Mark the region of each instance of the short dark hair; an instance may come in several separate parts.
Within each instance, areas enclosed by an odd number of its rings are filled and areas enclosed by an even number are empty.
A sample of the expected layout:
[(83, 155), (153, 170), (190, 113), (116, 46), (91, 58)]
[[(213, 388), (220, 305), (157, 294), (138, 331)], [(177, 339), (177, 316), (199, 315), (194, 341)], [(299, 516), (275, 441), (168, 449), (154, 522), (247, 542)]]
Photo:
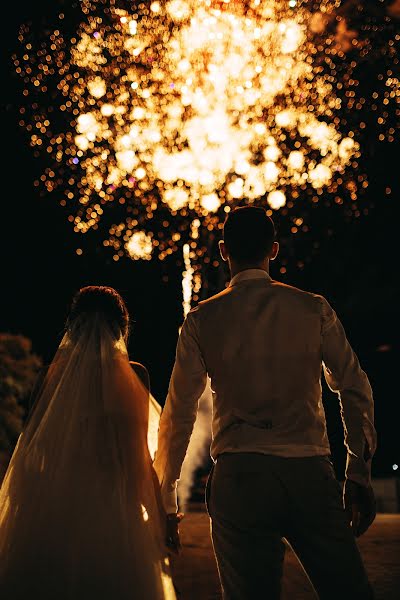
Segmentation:
[(229, 255), (236, 261), (240, 263), (256, 263), (264, 260), (271, 250), (276, 237), (276, 233), (274, 223), (263, 208), (250, 206), (236, 208), (228, 214), (224, 224), (224, 241)]
[(73, 298), (70, 312), (67, 323), (68, 330), (73, 325), (76, 320), (84, 314), (102, 313), (117, 338), (120, 331), (126, 341), (129, 333), (129, 314), (124, 301), (118, 292), (113, 288), (105, 286), (86, 286), (78, 291)]

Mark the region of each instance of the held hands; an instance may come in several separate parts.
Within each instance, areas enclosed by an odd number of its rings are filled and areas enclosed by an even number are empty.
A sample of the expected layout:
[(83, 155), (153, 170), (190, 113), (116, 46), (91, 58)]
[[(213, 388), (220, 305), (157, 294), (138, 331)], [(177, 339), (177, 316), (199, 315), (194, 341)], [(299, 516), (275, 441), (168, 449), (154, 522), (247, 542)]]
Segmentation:
[(376, 513), (376, 503), (374, 493), (371, 486), (365, 487), (351, 480), (345, 480), (343, 499), (345, 509), (354, 535), (358, 537), (365, 533), (375, 519)]
[(180, 553), (181, 547), (180, 539), (179, 534), (179, 524), (183, 517), (183, 513), (172, 513), (167, 515), (166, 520), (166, 543), (168, 550), (172, 552), (177, 555)]

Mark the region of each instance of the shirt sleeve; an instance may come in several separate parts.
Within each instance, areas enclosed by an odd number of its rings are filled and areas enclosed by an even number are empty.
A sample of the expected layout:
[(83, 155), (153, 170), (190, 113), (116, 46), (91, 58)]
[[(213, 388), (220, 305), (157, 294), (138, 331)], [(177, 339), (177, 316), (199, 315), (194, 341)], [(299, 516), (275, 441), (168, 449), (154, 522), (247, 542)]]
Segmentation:
[(207, 372), (199, 346), (198, 327), (198, 312), (195, 308), (188, 315), (182, 327), (177, 345), (176, 358), (170, 382), (165, 406), (161, 416), (158, 437), (158, 448), (154, 463), (154, 467), (159, 479), (164, 507), (167, 513), (177, 512), (177, 483), (195, 422), (199, 400), (205, 388), (207, 379)]
[(342, 325), (336, 314), (324, 297), (319, 297), (322, 307), (322, 355), (324, 374), (329, 388), (339, 394), (342, 421), (344, 428), (345, 444), (347, 451), (346, 478), (365, 486), (370, 485), (371, 471), (371, 461), (376, 448), (376, 432), (374, 426), (374, 407), (372, 391), (367, 375), (361, 368), (357, 357), (347, 339)]

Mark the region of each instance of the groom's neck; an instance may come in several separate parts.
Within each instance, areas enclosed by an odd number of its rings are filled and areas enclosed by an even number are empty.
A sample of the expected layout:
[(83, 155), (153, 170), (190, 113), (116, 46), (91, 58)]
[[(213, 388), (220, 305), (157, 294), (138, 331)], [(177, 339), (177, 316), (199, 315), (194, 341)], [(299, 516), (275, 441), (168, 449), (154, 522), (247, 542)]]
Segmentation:
[(239, 263), (231, 260), (229, 264), (230, 268), (231, 278), (232, 278), (239, 273), (246, 270), (253, 269), (260, 269), (265, 271), (269, 274), (269, 260), (267, 259), (258, 263)]

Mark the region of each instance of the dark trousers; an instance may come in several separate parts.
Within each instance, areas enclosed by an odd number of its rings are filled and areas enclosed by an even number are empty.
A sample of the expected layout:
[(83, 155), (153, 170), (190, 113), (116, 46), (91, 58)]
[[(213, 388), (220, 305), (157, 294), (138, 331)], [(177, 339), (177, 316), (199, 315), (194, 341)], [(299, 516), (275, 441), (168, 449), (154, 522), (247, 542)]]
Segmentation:
[(360, 600), (371, 599), (372, 595), (360, 554), (343, 510), (341, 490), (328, 457), (286, 458), (252, 453), (222, 454), (214, 467), (207, 486), (207, 505), (211, 519), (212, 537), (223, 593), (224, 600), (278, 600), (280, 596), (284, 550), (283, 537), (287, 540), (299, 559), (315, 590), (321, 600)]

